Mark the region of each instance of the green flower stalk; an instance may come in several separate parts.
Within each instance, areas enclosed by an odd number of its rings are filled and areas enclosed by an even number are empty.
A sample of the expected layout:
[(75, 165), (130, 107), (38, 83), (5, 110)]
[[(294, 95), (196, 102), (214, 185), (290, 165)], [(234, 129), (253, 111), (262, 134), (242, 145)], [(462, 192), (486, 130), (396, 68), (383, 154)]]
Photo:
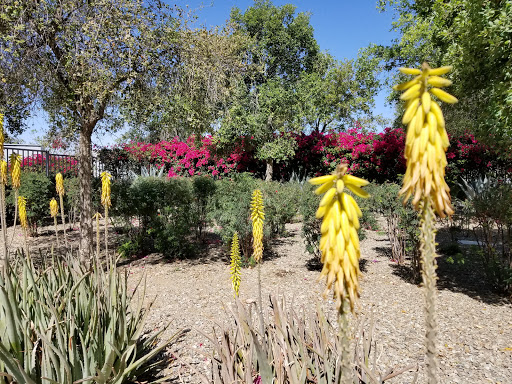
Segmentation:
[(353, 371), (350, 354), (350, 345), (349, 334), (350, 330), (348, 314), (353, 311), (359, 297), (359, 277), (361, 273), (359, 267), (360, 249), (357, 231), (360, 227), (359, 220), (362, 213), (357, 203), (347, 190), (360, 197), (366, 198), (370, 195), (361, 188), (367, 185), (369, 181), (347, 174), (348, 164), (339, 164), (333, 174), (314, 178), (308, 181), (313, 185), (319, 186), (314, 192), (319, 195), (324, 193), (316, 213), (316, 218), (322, 218), (320, 243), (321, 259), (323, 266), (321, 277), (326, 276), (326, 289), (324, 296), (334, 284), (334, 295), (338, 312), (338, 319), (342, 343), (342, 355), (341, 366), (342, 372), (341, 383), (352, 383)]
[(66, 230), (65, 216), (64, 209), (64, 204), (63, 199), (65, 192), (65, 191), (62, 173), (58, 172), (55, 177), (56, 183), (56, 191), (59, 196), (60, 201), (61, 215), (64, 236), (66, 248), (68, 246)]
[(231, 247), (231, 265), (230, 270), (232, 285), (234, 290), (235, 298), (239, 296), (239, 291), (241, 280), (241, 260), (239, 244), (238, 232), (234, 232)]
[(57, 245), (59, 245), (58, 228), (58, 223), (57, 218), (59, 211), (59, 207), (57, 201), (53, 197), (49, 204), (50, 208), (50, 212), (51, 216), (54, 220), (54, 225), (57, 243)]
[(108, 256), (108, 211), (111, 204), (111, 174), (105, 171), (101, 173), (102, 185), (101, 203), (104, 207), (105, 211), (105, 252)]
[(404, 195), (404, 202), (413, 196), (412, 204), (420, 213), (420, 246), (422, 277), (425, 295), (425, 303), (427, 374), (428, 384), (439, 383), (437, 369), (437, 335), (436, 294), (437, 268), (435, 248), (435, 212), (441, 217), (454, 214), (448, 187), (444, 179), (447, 162), (445, 153), (449, 143), (441, 108), (432, 96), (445, 103), (456, 103), (457, 99), (439, 88), (451, 85), (451, 81), (440, 77), (452, 70), (450, 66), (433, 69), (425, 62), (421, 69), (409, 68), (399, 68), (402, 73), (416, 76), (413, 80), (393, 87), (398, 91), (405, 91), (400, 97), (407, 102), (402, 122), (408, 125), (406, 140), (405, 156), (407, 160), (407, 169), (400, 194)]
[(96, 221), (96, 261), (98, 266), (101, 266), (100, 259), (100, 218), (102, 218), (101, 214), (98, 211), (93, 217)]

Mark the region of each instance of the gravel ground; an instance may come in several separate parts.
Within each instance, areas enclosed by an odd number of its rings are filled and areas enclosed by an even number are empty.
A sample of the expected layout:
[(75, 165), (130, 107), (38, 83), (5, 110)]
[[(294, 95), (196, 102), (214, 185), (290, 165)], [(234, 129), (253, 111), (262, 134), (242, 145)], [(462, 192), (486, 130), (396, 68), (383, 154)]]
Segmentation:
[[(169, 262), (158, 255), (152, 255), (136, 261), (123, 263), (129, 272), (129, 282), (132, 287), (145, 275), (147, 279), (146, 300), (155, 300), (147, 319), (148, 329), (160, 329), (170, 322), (170, 326), (162, 336), (169, 337), (182, 328), (190, 329), (186, 336), (174, 343), (171, 352), (177, 358), (165, 372), (174, 378), (170, 382), (200, 383), (199, 372), (209, 377), (210, 344), (203, 333), (212, 334), (213, 327), (230, 327), (232, 322), (226, 311), (233, 303), (227, 255), (213, 238), (208, 252), (193, 259)], [(438, 305), (440, 383), (512, 383), (512, 306), (510, 302), (492, 293), (485, 285), (472, 265), (462, 267), (450, 265), (440, 257)], [(377, 344), (378, 366), (382, 372), (392, 367), (404, 367), (417, 364), (419, 368), (418, 383), (424, 383), (423, 310), (422, 288), (409, 282), (405, 269), (390, 260), (387, 254), (390, 245), (383, 233), (370, 231), (361, 245), (363, 275), (359, 316), (368, 317), (373, 313), (376, 319), (375, 338)], [(305, 251), (300, 234), (300, 223), (287, 226), (289, 236), (274, 241), (273, 254), (265, 257), (262, 267), (262, 289), (264, 298), (274, 295), (283, 296), (300, 307), (313, 308), (320, 301), (328, 316), (335, 317), (333, 300), (321, 298), (325, 283), (318, 280), (319, 270), (312, 267), (311, 258)], [(257, 269), (244, 268), (242, 272), (242, 281), (240, 295), (242, 302), (255, 300), (257, 296)], [(41, 236), (29, 239), (31, 247), (46, 247), (55, 242), (51, 237)], [(387, 381), (391, 383), (410, 383), (415, 373), (410, 371)], [(22, 242), (23, 237), (15, 236), (15, 244)], [(78, 231), (72, 231), (71, 237), (76, 239)], [(269, 302), (266, 298), (264, 305), (268, 308)]]

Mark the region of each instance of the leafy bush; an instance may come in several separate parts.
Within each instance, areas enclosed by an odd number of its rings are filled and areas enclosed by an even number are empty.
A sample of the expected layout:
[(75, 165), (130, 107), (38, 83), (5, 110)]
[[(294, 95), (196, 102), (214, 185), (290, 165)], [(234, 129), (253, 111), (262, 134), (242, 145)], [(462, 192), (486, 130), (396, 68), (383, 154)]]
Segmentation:
[(207, 211), (208, 201), (213, 195), (215, 191), (216, 187), (215, 182), (210, 177), (198, 176), (193, 178), (193, 198), (194, 202), (193, 207), (193, 211), (195, 216), (196, 230), (196, 236), (201, 238), (204, 228), (208, 225)]
[(112, 188), (113, 202), (112, 215), (123, 218), (125, 224), (128, 228), (128, 237), (120, 249), (126, 257), (135, 254), (143, 254), (154, 251), (160, 252), (167, 256), (186, 256), (193, 249), (188, 237), (192, 228), (198, 227), (196, 222), (190, 212), (193, 201), (191, 181), (184, 179), (172, 179), (153, 177), (139, 177), (131, 183), (124, 181), (114, 181)]
[(371, 196), (368, 202), (369, 208), (383, 216), (386, 222), (386, 231), (391, 244), (392, 258), (401, 264), (405, 263), (407, 254), (411, 256), (414, 271), (419, 273), (419, 254), (418, 225), (418, 215), (409, 204), (403, 205), (401, 197), (397, 196), (400, 189), (400, 185), (392, 183), (384, 183), (380, 185), (370, 185), (367, 189)]
[[(51, 180), (44, 173), (23, 171), (21, 174), (21, 185), (19, 191), (19, 196), (24, 196), (27, 200), (27, 215), (32, 235), (37, 234), (37, 227), (44, 224), (44, 220), (49, 218), (49, 203), (54, 194), (55, 187)], [(14, 212), (15, 206), (15, 194), (13, 190), (11, 190), (7, 198), (8, 208), (10, 211)]]
[(270, 231), (272, 236), (279, 236), (285, 234), (285, 224), (290, 223), (297, 214), (299, 207), (301, 188), (300, 184), (296, 183), (260, 182), (260, 188), (262, 191), (264, 198), (266, 220), (265, 221), (266, 225), (270, 226)]
[[(216, 182), (216, 191), (209, 204), (208, 211), (208, 217), (213, 220), (216, 225), (216, 230), (220, 235), (224, 244), (229, 244), (234, 233), (238, 231), (240, 248), (246, 260), (248, 260), (252, 252), (252, 227), (250, 219), (250, 206), (252, 191), (258, 187), (257, 181), (249, 174), (241, 173), (243, 174), (237, 174), (231, 179), (223, 179)], [(270, 234), (269, 226), (264, 225), (264, 237), (268, 237)], [(265, 219), (268, 220), (268, 215)]]
[(120, 384), (141, 377), (155, 365), (154, 359), (173, 339), (157, 344), (160, 332), (147, 337), (143, 336), (145, 312), (141, 303), (132, 308), (131, 301), (136, 292), (128, 294), (126, 274), (119, 273), (114, 266), (107, 274), (95, 267), (90, 270), (81, 265), (77, 259), (69, 257), (62, 261), (56, 260), (40, 269), (35, 268), (31, 261), (19, 258), (20, 262), (11, 266), (0, 279), (0, 310), (5, 316), (5, 321), (0, 322), (0, 377), (0, 383), (14, 383), (40, 384), (49, 382), (67, 384), (79, 382), (87, 383)]

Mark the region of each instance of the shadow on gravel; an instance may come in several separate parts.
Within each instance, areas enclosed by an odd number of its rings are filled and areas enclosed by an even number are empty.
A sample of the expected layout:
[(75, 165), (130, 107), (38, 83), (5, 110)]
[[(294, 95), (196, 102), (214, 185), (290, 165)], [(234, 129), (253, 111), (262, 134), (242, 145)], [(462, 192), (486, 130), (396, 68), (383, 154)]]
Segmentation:
[[(319, 272), (323, 269), (323, 265), (320, 260), (320, 257), (313, 257), (307, 261), (306, 264), (306, 268), (310, 271), (314, 271)], [(368, 260), (364, 259), (360, 259), (359, 262), (359, 267), (361, 272), (366, 272), (368, 267)]]
[[(492, 305), (506, 305), (512, 303), (509, 299), (493, 290), (493, 288), (486, 280), (482, 263), (474, 256), (467, 254), (464, 260), (464, 264), (453, 263), (448, 256), (442, 254), (437, 258), (438, 266), (437, 273), (439, 278), (437, 284), (438, 290), (447, 290), (464, 294), (476, 300)], [(405, 265), (400, 265), (390, 262), (390, 266), (393, 271), (392, 273), (408, 283), (417, 285), (422, 282), (415, 279), (413, 271), (409, 264)]]

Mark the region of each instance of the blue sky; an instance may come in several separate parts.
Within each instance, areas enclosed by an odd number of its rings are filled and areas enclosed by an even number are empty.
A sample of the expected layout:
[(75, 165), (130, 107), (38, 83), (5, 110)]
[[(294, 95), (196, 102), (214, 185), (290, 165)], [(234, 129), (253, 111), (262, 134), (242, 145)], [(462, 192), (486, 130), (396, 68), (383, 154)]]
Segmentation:
[[(366, 47), (371, 43), (388, 45), (396, 35), (390, 31), (393, 16), (391, 12), (380, 13), (376, 8), (376, 0), (274, 0), (273, 2), (276, 6), (291, 3), (297, 7), (297, 12), (311, 12), (310, 22), (314, 29), (314, 33), (321, 49), (327, 51), (337, 59), (355, 59), (360, 48)], [(168, 0), (169, 3), (176, 4), (182, 7), (187, 6), (196, 13), (198, 26), (211, 27), (224, 24), (229, 18), (230, 11), (234, 5), (243, 11), (253, 4), (253, 0), (199, 0), (177, 1)], [(29, 130), (20, 138), (27, 143), (33, 143), (35, 136), (41, 135), (41, 127), (47, 127), (43, 117), (37, 117), (29, 121)], [(386, 91), (382, 91), (376, 99), (374, 112), (388, 118), (393, 118), (393, 109), (385, 104)], [(93, 137), (94, 144), (103, 145), (110, 144), (118, 135), (110, 137)]]

